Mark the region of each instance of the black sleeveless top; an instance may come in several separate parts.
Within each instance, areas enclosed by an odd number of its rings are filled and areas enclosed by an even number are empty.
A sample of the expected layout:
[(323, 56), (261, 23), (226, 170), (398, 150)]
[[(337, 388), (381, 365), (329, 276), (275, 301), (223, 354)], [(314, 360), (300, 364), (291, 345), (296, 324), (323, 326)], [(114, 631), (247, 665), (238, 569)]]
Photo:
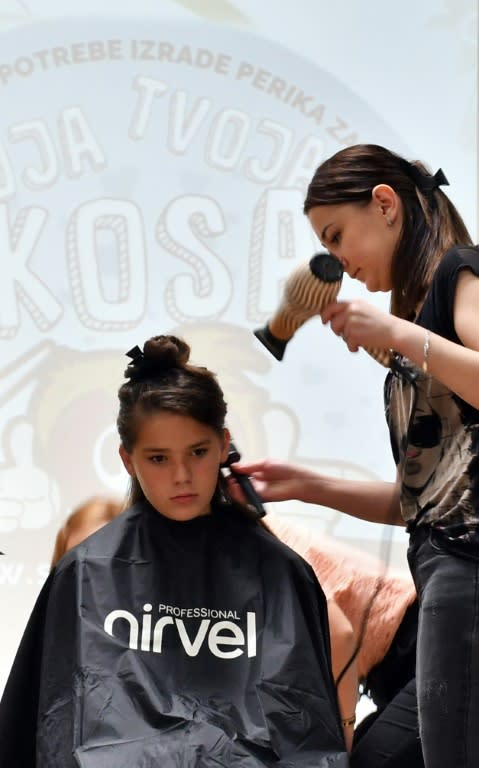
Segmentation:
[[(385, 406), (393, 453), (401, 484), (401, 511), (410, 531), (417, 525), (430, 524), (442, 532), (445, 537), (479, 552), (479, 411), (464, 401), (437, 380), (415, 367), (406, 358), (399, 356), (397, 361), (404, 369), (407, 375), (390, 371), (385, 382)], [(479, 277), (479, 247), (455, 247), (448, 250), (438, 267), (416, 323), (455, 343), (461, 344), (454, 327), (454, 299), (458, 276), (462, 269), (469, 269)]]

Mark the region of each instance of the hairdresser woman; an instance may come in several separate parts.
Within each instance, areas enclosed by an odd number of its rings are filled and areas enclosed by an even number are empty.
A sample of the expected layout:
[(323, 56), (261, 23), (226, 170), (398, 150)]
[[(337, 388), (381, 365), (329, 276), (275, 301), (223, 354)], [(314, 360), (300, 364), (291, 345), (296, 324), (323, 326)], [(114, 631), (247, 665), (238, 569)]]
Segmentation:
[(296, 499), (317, 503), (372, 522), (406, 525), (411, 537), (408, 556), (419, 599), (419, 628), (417, 652), (417, 689), (420, 731), (426, 768), (478, 768), (479, 759), (479, 249), (475, 247), (457, 210), (441, 188), (448, 181), (441, 171), (432, 176), (422, 163), (409, 161), (378, 145), (356, 145), (337, 152), (317, 169), (307, 191), (304, 210), (323, 245), (339, 259), (349, 276), (364, 283), (368, 290), (391, 292), (390, 314), (359, 300), (330, 303), (321, 317), (353, 352), (362, 346), (395, 351), (396, 369), (388, 374), (385, 384), (385, 406), (393, 455), (397, 468), (397, 482), (356, 482), (305, 473), (299, 468), (284, 469), (268, 461), (242, 466), (244, 472), (251, 474), (264, 500)]

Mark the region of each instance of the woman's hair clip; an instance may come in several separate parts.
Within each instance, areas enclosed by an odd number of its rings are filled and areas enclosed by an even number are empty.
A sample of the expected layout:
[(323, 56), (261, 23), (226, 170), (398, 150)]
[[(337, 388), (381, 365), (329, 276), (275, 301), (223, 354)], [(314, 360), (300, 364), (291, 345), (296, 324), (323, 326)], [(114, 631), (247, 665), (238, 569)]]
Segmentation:
[(406, 172), (413, 181), (419, 190), (426, 195), (430, 195), (433, 191), (443, 185), (449, 185), (449, 181), (440, 167), (434, 175), (430, 175), (425, 173), (417, 166), (412, 163), (407, 162)]

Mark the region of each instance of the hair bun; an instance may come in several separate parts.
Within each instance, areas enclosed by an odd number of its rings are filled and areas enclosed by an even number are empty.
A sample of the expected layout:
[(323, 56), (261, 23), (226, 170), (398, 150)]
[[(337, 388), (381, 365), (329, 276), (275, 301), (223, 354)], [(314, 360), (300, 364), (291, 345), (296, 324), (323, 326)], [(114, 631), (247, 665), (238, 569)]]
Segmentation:
[(186, 342), (172, 335), (160, 335), (151, 338), (144, 343), (143, 351), (137, 346), (125, 354), (132, 359), (125, 372), (125, 377), (133, 382), (155, 377), (162, 374), (171, 369), (184, 367), (188, 362), (190, 354), (190, 347)]
[(188, 344), (182, 340), (172, 335), (159, 335), (151, 338), (145, 342), (143, 350), (144, 357), (148, 359), (162, 361), (162, 363), (171, 367), (177, 367), (185, 365), (188, 362), (190, 354), (190, 348)]

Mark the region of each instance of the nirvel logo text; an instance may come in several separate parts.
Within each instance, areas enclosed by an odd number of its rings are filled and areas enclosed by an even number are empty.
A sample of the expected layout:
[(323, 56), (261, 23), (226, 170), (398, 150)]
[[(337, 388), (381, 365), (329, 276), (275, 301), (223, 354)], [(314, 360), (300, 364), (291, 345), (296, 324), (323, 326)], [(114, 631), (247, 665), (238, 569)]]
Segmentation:
[[(158, 653), (162, 653), (163, 639), (165, 631), (176, 634), (185, 653), (191, 657), (196, 657), (205, 643), (213, 655), (221, 659), (234, 659), (246, 653), (249, 658), (256, 656), (256, 614), (250, 611), (246, 613), (246, 627), (241, 627), (241, 619), (235, 611), (203, 608), (181, 608), (159, 604), (158, 613), (162, 615), (154, 623), (152, 614), (153, 606), (147, 602), (143, 607), (143, 613), (139, 621), (131, 611), (120, 609), (112, 610), (105, 618), (104, 631), (115, 638), (115, 628), (118, 622), (126, 622), (129, 627), (129, 645), (130, 649)], [(197, 619), (201, 618), (199, 625)]]

